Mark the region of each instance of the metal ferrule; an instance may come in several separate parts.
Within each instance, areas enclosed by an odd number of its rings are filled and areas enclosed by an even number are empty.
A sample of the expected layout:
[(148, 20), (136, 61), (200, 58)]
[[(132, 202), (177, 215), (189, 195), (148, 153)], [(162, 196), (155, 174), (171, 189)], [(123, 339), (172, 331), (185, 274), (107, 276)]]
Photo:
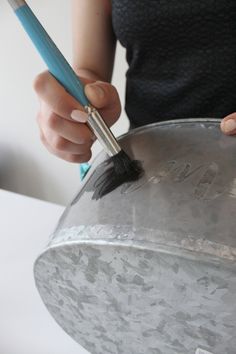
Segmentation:
[(8, 2), (11, 6), (13, 9), (14, 10), (16, 10), (20, 7), (26, 5), (26, 2), (23, 0), (8, 0)]
[(92, 106), (86, 106), (85, 109), (88, 114), (88, 119), (87, 123), (94, 133), (108, 154), (111, 157), (118, 154), (121, 150), (121, 148), (118, 143), (116, 139), (112, 133), (103, 120), (101, 116), (97, 110)]

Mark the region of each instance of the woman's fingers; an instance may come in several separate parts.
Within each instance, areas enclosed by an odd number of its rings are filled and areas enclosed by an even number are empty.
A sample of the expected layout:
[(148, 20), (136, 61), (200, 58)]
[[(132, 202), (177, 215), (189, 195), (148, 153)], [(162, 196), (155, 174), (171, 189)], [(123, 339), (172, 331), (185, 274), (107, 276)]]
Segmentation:
[[(100, 113), (108, 126), (112, 126), (116, 122), (120, 115), (121, 111), (121, 106), (119, 96), (117, 90), (111, 84), (99, 81), (89, 84), (85, 85), (85, 93), (92, 105), (97, 108)], [(80, 110), (74, 110), (71, 116), (75, 121), (83, 122), (83, 117)], [(86, 116), (85, 119), (86, 122)]]
[[(36, 92), (39, 97), (45, 104), (49, 106), (52, 111), (58, 115), (66, 119), (71, 119), (71, 113), (74, 109), (78, 109), (83, 111), (83, 108), (78, 101), (71, 96), (58, 82), (48, 71), (42, 73), (37, 76), (34, 82), (34, 88)], [(85, 117), (86, 115), (85, 111), (84, 113)]]
[(224, 118), (221, 122), (221, 129), (225, 134), (230, 135), (236, 135), (236, 113), (232, 113)]
[(96, 81), (95, 83), (85, 85), (85, 92), (88, 98), (91, 102), (99, 111), (103, 118), (106, 122), (108, 126), (112, 126), (116, 122), (120, 115), (121, 111), (121, 105), (118, 93), (115, 87), (108, 83), (100, 81)]
[(56, 156), (69, 162), (80, 163), (86, 162), (90, 160), (91, 156), (91, 148), (89, 145), (83, 144), (81, 146), (77, 144), (74, 144), (67, 140), (59, 136), (53, 135), (52, 137), (44, 135), (43, 131), (40, 131), (40, 136), (41, 140), (48, 151)]
[(54, 113), (51, 113), (49, 117), (48, 118), (47, 125), (48, 129), (56, 135), (60, 136), (69, 141), (76, 144), (86, 144), (91, 146), (94, 140), (94, 137), (92, 131), (88, 128), (86, 124), (66, 120), (66, 119), (60, 117)]
[[(89, 128), (86, 123), (87, 119), (87, 115), (82, 107), (57, 81), (49, 72), (45, 72), (37, 76), (34, 83), (34, 87), (41, 103), (39, 112), (37, 118), (41, 134), (41, 139), (43, 143), (50, 152), (63, 159), (72, 162), (83, 162), (88, 161), (91, 157), (91, 147), (95, 139), (95, 135)], [(82, 79), (85, 84), (85, 92), (92, 105), (98, 109), (106, 123), (110, 126), (117, 120), (120, 114), (121, 108), (119, 97), (115, 88), (108, 83), (99, 81), (91, 83), (90, 80)]]

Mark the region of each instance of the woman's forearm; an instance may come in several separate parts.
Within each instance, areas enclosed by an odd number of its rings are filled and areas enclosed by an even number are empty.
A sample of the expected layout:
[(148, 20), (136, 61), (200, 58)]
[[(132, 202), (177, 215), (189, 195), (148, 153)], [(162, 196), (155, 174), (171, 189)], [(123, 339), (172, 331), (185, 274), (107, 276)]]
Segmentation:
[(73, 66), (78, 75), (93, 80), (100, 80), (110, 82), (112, 75), (116, 44), (116, 40), (112, 29), (111, 12), (111, 4), (110, 0), (72, 0), (73, 46)]

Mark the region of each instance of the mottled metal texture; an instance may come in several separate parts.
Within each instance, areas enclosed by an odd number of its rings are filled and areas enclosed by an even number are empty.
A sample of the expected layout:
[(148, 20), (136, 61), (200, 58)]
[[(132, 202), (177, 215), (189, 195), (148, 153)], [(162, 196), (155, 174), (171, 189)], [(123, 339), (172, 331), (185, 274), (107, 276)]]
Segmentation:
[(98, 165), (107, 157), (102, 153), (95, 162), (77, 196), (66, 209), (46, 248), (35, 262), (35, 280), (42, 299), (53, 317), (69, 335), (93, 354), (195, 354), (200, 348), (214, 354), (235, 354), (236, 342), (236, 217), (236, 138), (222, 135), (218, 120), (190, 120), (156, 124), (145, 128), (138, 129), (121, 138), (121, 146), (137, 159), (142, 160), (145, 173), (141, 180), (120, 187), (100, 200), (91, 200), (94, 177)]

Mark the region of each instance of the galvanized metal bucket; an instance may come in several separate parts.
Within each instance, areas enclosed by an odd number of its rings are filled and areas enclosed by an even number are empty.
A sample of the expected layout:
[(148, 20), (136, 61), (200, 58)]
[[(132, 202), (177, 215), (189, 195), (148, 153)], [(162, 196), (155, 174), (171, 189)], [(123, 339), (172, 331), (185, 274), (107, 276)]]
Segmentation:
[(91, 185), (98, 166), (106, 157), (104, 153), (100, 154), (86, 178), (79, 193), (65, 211), (46, 248), (36, 261), (34, 270), (36, 285), (46, 306), (59, 325), (72, 337), (92, 354), (193, 354), (197, 353), (236, 354), (236, 158), (236, 138), (223, 135), (219, 127), (219, 119), (191, 119), (159, 123), (134, 130), (120, 138), (121, 145), (133, 157), (142, 161), (145, 173), (139, 181), (124, 185), (97, 201), (92, 199)]

